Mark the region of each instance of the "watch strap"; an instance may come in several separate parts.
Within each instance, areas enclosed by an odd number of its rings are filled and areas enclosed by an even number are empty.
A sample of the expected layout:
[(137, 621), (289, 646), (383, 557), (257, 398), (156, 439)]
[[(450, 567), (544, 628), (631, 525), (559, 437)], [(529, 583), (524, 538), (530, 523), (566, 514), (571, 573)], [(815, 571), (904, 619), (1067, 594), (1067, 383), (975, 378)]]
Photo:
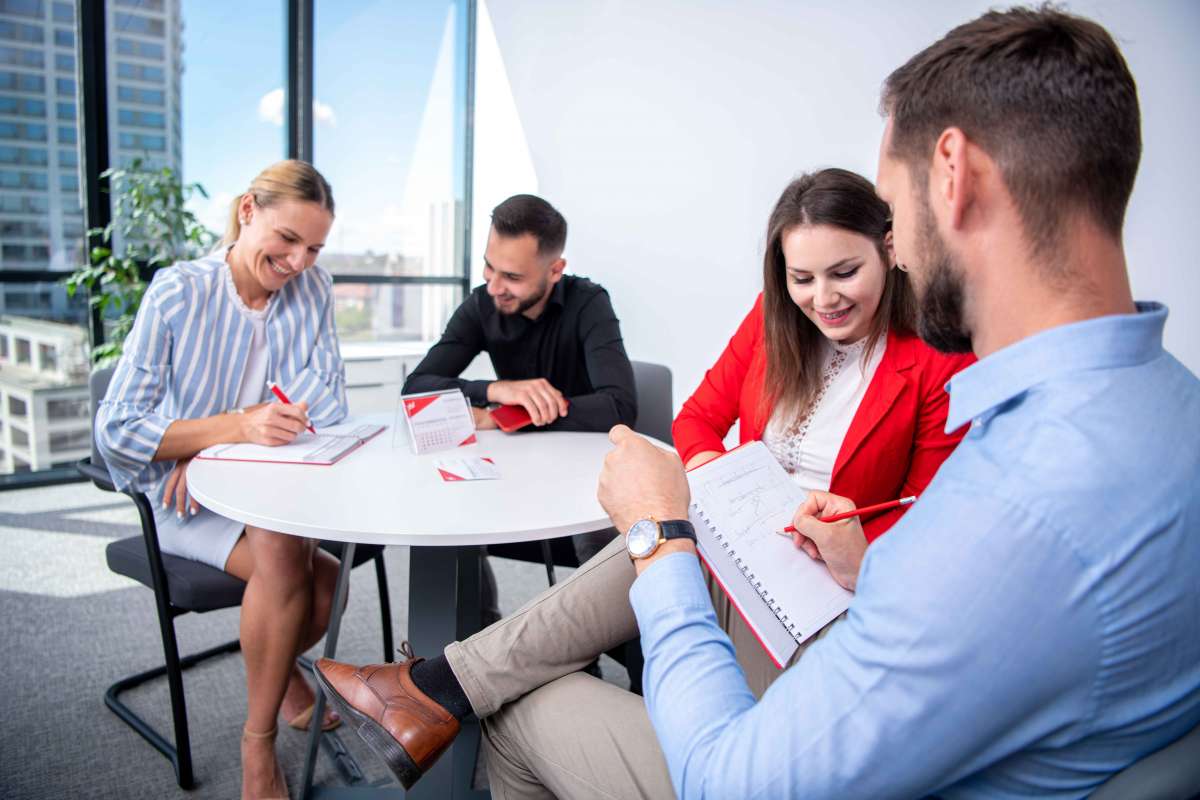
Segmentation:
[(662, 537), (666, 540), (679, 539), (689, 539), (695, 543), (697, 539), (694, 528), (691, 522), (687, 520), (668, 520), (659, 522)]

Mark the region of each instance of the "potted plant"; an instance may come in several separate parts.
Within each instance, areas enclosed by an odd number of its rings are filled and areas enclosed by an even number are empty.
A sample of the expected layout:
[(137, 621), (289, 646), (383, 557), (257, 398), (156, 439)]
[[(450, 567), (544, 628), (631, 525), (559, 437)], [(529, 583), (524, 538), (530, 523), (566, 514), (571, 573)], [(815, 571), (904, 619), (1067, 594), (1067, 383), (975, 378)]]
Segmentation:
[(197, 258), (211, 250), (217, 239), (185, 205), (195, 195), (209, 197), (200, 183), (184, 184), (171, 167), (152, 167), (141, 158), (134, 158), (127, 167), (107, 169), (100, 177), (109, 179), (109, 191), (114, 199), (112, 221), (104, 227), (88, 230), (89, 263), (81, 266), (65, 280), (68, 295), (73, 296), (81, 287), (90, 292), (90, 305), (99, 310), (105, 326), (105, 342), (91, 349), (94, 366), (101, 367), (114, 363), (121, 355), (124, 341), (131, 328), (147, 285), (143, 277), (177, 261)]

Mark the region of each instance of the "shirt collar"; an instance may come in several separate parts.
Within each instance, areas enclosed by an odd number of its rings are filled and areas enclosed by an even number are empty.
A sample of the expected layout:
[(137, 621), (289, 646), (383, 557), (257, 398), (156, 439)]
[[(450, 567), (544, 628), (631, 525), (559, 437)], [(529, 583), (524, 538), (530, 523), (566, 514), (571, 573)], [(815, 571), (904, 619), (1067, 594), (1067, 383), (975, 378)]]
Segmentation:
[(562, 307), (565, 305), (565, 290), (566, 276), (563, 276), (553, 287), (548, 304), (553, 304)]
[(1161, 355), (1163, 330), (1168, 311), (1163, 304), (1138, 302), (1137, 313), (1105, 316), (1056, 327), (1029, 337), (989, 355), (952, 377), (945, 389), (951, 394), (945, 431), (949, 433), (1041, 383), (1067, 373), (1088, 369), (1115, 368), (1143, 363)]

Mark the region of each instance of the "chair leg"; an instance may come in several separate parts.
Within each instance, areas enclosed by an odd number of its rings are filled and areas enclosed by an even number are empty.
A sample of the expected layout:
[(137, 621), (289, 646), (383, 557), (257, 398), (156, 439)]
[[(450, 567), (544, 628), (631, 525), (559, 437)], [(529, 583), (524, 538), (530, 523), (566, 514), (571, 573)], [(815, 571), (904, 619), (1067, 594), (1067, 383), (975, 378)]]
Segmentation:
[(162, 635), (166, 672), (171, 701), (176, 752), (175, 765), (178, 783), (183, 788), (190, 788), (194, 783), (185, 697), (182, 680), (182, 674), (173, 620), (169, 618), (162, 621)]
[(373, 558), (375, 565), (380, 607), (384, 656), (384, 663), (390, 663), (394, 661), (394, 647), (390, 597), (383, 553), (381, 549)]
[(540, 544), (546, 568), (549, 586), (554, 586), (556, 583), (555, 568), (550, 541), (548, 540), (542, 540)]
[[(182, 672), (208, 659), (221, 654), (236, 652), (240, 649), (240, 642), (236, 639), (179, 659), (172, 620), (168, 620), (166, 626), (170, 631), (169, 643), (164, 637), (164, 648), (168, 663), (117, 681), (105, 691), (105, 705), (145, 740), (172, 762), (179, 786), (184, 789), (194, 788), (194, 778), (190, 753), (190, 738), (188, 732), (182, 682)], [(177, 745), (171, 743), (120, 699), (120, 694), (164, 675), (168, 676)]]

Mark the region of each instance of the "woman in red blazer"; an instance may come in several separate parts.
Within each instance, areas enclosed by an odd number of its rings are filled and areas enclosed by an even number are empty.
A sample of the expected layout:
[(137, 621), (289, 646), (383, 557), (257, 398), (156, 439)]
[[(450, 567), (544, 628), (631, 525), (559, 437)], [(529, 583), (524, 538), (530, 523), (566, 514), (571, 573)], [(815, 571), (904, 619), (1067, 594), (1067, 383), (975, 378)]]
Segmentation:
[[(892, 256), (889, 210), (866, 179), (845, 170), (829, 169), (799, 178), (786, 188), (770, 217), (764, 263), (764, 291), (672, 425), (675, 446), (689, 469), (724, 453), (723, 439), (737, 420), (741, 443), (762, 439), (803, 488), (828, 491), (852, 499), (859, 507), (921, 493), (964, 433), (945, 433), (948, 398), (944, 388), (950, 376), (972, 363), (974, 357), (941, 355), (915, 336), (915, 300), (907, 278)], [(717, 610), (757, 694), (776, 674), (759, 647), (748, 642), (741, 621), (729, 613), (728, 601), (715, 589)], [(861, 520), (868, 542), (878, 537), (899, 520), (904, 508)]]

